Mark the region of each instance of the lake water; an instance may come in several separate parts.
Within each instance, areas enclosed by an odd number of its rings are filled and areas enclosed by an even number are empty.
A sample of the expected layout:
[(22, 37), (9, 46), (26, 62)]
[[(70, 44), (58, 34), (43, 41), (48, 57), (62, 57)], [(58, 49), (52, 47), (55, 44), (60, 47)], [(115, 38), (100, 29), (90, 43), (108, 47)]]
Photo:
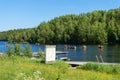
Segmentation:
[[(101, 59), (100, 56), (102, 56), (104, 62), (119, 63), (120, 63), (120, 45), (104, 45), (103, 51), (99, 51), (98, 48), (98, 46), (96, 45), (87, 45), (87, 49), (85, 52), (82, 48), (82, 45), (77, 45), (76, 47), (76, 51), (73, 49), (69, 49), (65, 50), (64, 47), (64, 45), (56, 45), (56, 50), (59, 51), (68, 51), (68, 53), (67, 57), (72, 61), (95, 61), (95, 62), (97, 61), (96, 57), (96, 55), (101, 63)], [(34, 44), (30, 44), (32, 51), (33, 52), (38, 52), (39, 48), (43, 51), (45, 51), (45, 45), (39, 45), (39, 46)], [(0, 52), (4, 52), (4, 54), (7, 50), (7, 46), (8, 42), (0, 41)], [(27, 44), (21, 44), (21, 45), (23, 49), (26, 45)], [(14, 48), (14, 44), (11, 44), (11, 47)], [(61, 56), (65, 56), (67, 55), (63, 55)]]

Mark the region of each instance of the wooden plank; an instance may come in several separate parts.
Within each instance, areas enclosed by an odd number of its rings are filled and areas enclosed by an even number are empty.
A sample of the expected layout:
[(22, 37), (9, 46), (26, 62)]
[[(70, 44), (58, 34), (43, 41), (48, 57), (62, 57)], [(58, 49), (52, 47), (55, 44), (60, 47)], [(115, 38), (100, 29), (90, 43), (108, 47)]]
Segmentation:
[[(71, 61), (66, 62), (71, 65), (83, 65), (91, 62), (83, 62)], [(99, 64), (112, 65), (118, 65), (120, 63), (97, 63)], [(93, 61), (92, 63), (94, 63)]]
[(56, 54), (68, 54), (68, 51), (56, 51)]
[(71, 65), (83, 65), (89, 62), (79, 62), (71, 61), (66, 62)]

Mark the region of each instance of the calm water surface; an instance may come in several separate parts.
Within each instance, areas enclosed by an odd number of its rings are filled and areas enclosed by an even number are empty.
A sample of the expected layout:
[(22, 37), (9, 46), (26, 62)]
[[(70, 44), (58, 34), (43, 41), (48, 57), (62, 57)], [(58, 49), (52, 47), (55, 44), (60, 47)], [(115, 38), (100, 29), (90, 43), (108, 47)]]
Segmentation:
[[(99, 51), (98, 48), (98, 46), (96, 45), (87, 45), (87, 49), (85, 52), (82, 48), (82, 45), (77, 45), (76, 47), (76, 51), (73, 49), (65, 50), (69, 52), (67, 56), (71, 61), (95, 61), (95, 62), (97, 61), (96, 56), (97, 55), (99, 60), (101, 61), (100, 57), (101, 55), (104, 61), (105, 62), (120, 63), (120, 45), (104, 45), (104, 47), (103, 51)], [(32, 51), (33, 52), (38, 52), (39, 48), (43, 51), (45, 51), (45, 45), (39, 45), (39, 46), (34, 44), (30, 44)], [(8, 42), (0, 41), (0, 52), (4, 52), (4, 53), (8, 50), (6, 46), (7, 46)], [(56, 50), (59, 51), (64, 51), (65, 49), (64, 50), (64, 45), (56, 45)], [(21, 45), (23, 49), (26, 45), (27, 44), (21, 44)], [(14, 44), (11, 44), (11, 47), (14, 48)], [(63, 55), (61, 56), (65, 56), (67, 55)]]

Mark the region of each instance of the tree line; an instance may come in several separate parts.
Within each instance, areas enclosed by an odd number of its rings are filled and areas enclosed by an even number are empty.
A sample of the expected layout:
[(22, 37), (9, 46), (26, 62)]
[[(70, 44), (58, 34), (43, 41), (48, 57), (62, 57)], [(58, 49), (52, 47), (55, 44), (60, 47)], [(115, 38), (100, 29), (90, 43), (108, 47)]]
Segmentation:
[(1, 32), (0, 33), (0, 40), (6, 40), (10, 42), (25, 42), (41, 44), (113, 44), (120, 43), (120, 8), (116, 8), (118, 9), (112, 9), (107, 11), (103, 10), (96, 10), (92, 12), (79, 14), (80, 15), (71, 14), (63, 16), (56, 17), (53, 19), (47, 22), (43, 22), (38, 25), (38, 26), (34, 28), (22, 29), (12, 30)]

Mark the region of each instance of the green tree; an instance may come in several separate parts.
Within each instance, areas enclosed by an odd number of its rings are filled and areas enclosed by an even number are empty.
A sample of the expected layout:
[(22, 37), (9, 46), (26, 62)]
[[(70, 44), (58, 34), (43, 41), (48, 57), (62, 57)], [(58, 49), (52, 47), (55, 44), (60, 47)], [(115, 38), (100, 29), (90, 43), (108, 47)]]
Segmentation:
[(29, 44), (28, 43), (25, 47), (24, 52), (24, 56), (28, 57), (32, 57), (32, 53), (31, 48)]
[(15, 44), (14, 51), (16, 55), (20, 55), (21, 49), (21, 48), (20, 44)]
[(95, 10), (95, 11), (84, 14), (84, 13), (78, 15), (72, 14), (62, 16), (58, 17), (56, 17), (53, 19), (47, 22), (43, 22), (38, 25), (37, 27), (33, 28), (12, 30), (1, 32), (0, 33), (0, 40), (7, 40), (10, 42), (18, 42), (16, 43), (25, 42), (33, 43), (46, 44), (88, 44), (104, 44), (106, 43), (111, 44), (120, 43), (120, 8), (116, 8), (118, 9), (112, 9), (107, 11), (99, 10), (100, 11)]
[(7, 53), (8, 57), (12, 57), (10, 56), (14, 55), (14, 49), (13, 51), (10, 45), (9, 44)]

